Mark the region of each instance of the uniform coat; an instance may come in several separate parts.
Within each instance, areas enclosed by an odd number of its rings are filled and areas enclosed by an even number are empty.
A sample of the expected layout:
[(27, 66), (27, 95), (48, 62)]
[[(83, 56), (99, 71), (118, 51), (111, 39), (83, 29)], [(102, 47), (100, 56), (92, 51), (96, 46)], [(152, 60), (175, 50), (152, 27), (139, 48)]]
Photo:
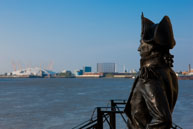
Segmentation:
[(128, 120), (128, 125), (129, 129), (169, 129), (172, 125), (172, 113), (177, 99), (178, 89), (178, 85), (177, 78), (175, 74), (172, 69), (168, 67), (162, 68), (158, 67), (160, 68), (154, 68), (154, 72), (156, 72), (159, 77), (160, 78), (149, 79), (145, 79), (140, 77), (137, 77), (132, 88), (128, 101), (125, 108), (125, 112), (129, 119)]

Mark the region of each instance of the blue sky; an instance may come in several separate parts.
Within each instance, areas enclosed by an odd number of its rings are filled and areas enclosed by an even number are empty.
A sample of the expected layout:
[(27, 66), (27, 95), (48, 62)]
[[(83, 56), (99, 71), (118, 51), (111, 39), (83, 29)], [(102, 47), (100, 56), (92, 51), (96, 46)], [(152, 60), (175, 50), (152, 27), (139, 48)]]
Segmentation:
[(141, 29), (141, 12), (143, 11), (145, 16), (156, 23), (160, 22), (164, 15), (168, 15), (170, 17), (172, 24), (176, 42), (176, 46), (170, 52), (175, 55), (174, 71), (187, 70), (189, 64), (193, 65), (193, 0), (162, 0), (158, 1), (152, 0), (134, 0), (136, 1), (130, 0), (0, 0), (0, 57), (0, 73), (13, 71), (13, 63), (19, 68), (22, 68), (40, 66), (46, 68), (53, 61), (53, 70), (56, 71), (81, 69), (84, 65), (92, 66), (94, 71), (96, 71), (96, 63), (109, 62), (115, 62), (117, 65), (117, 70), (122, 72), (124, 64), (127, 69), (139, 69), (139, 61), (140, 57), (137, 51), (139, 44)]

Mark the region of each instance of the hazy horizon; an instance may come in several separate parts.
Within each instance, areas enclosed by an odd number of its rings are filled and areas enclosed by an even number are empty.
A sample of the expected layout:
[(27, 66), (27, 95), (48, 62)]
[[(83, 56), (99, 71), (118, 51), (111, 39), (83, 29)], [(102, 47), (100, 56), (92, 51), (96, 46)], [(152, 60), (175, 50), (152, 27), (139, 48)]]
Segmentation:
[(64, 70), (76, 70), (81, 69), (85, 66), (91, 66), (95, 72), (96, 70), (96, 63), (112, 62), (117, 64), (117, 71), (122, 72), (124, 64), (127, 70), (134, 69), (139, 70), (139, 61), (140, 57), (137, 51), (139, 44), (141, 29), (141, 14), (143, 11), (144, 15), (155, 23), (159, 23), (165, 15), (169, 15), (172, 25), (176, 42), (176, 46), (170, 51), (174, 56), (174, 71), (187, 70), (190, 63), (193, 66), (193, 13), (193, 1), (189, 0), (183, 1), (165, 1), (167, 0), (157, 1), (149, 0), (148, 2), (136, 0), (137, 1), (95, 0), (40, 0), (26, 0), (2, 0), (0, 3), (0, 45), (0, 58), (1, 62), (0, 69), (0, 73), (9, 72), (14, 70), (13, 65), (17, 65), (17, 68), (36, 67), (40, 66), (45, 68), (49, 67), (49, 64), (53, 64), (53, 71), (58, 72)]

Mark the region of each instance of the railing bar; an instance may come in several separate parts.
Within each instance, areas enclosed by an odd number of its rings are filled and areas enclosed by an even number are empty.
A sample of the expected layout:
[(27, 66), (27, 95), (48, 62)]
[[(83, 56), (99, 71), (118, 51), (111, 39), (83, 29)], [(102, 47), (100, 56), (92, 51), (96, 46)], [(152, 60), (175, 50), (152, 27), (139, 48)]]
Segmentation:
[[(126, 125), (127, 125), (127, 121), (126, 120), (123, 116), (121, 112), (120, 114)], [(119, 108), (120, 107), (114, 106), (119, 110), (120, 112)]]
[(100, 112), (107, 113), (125, 113), (122, 111), (102, 111)]
[[(171, 124), (173, 124), (172, 127), (174, 129), (178, 129), (176, 128), (182, 129), (184, 129), (174, 123)], [(174, 124), (175, 127), (173, 127)]]
[(91, 126), (86, 128), (87, 129), (95, 129), (93, 128), (95, 125), (95, 128), (97, 124), (95, 124)]
[[(102, 108), (112, 108), (110, 107), (99, 107)], [(123, 108), (125, 107), (121, 107), (119, 108)]]
[[(124, 112), (119, 109), (126, 108), (120, 105), (125, 105), (127, 101), (126, 100), (122, 100), (118, 99), (116, 100), (110, 100), (114, 102), (115, 106), (115, 111), (109, 110), (113, 107), (107, 107), (109, 106), (105, 107), (99, 107), (104, 110), (105, 109), (107, 110), (105, 111), (101, 111), (104, 115), (103, 114), (103, 118), (105, 118), (105, 120), (103, 120), (103, 124), (106, 120), (111, 128), (112, 126), (111, 124), (108, 120), (110, 112), (111, 113), (116, 113), (114, 114), (118, 113), (117, 114), (119, 113), (126, 124), (127, 124), (125, 117), (123, 115)], [(95, 113), (96, 107), (95, 110), (94, 109), (92, 116), (91, 114), (91, 119), (82, 123), (77, 126), (71, 129), (77, 129), (78, 126), (80, 128), (78, 129), (82, 128), (87, 127), (87, 129), (90, 129), (97, 125), (97, 123), (95, 125), (95, 121), (96, 123), (97, 121), (97, 117), (93, 117), (94, 115), (94, 111)], [(117, 106), (119, 105), (120, 107)], [(96, 129), (96, 127), (94, 128)], [(92, 126), (89, 126), (90, 125)]]
[(110, 127), (111, 128), (113, 128), (109, 121), (108, 122), (108, 118), (105, 117), (107, 116), (104, 116), (105, 120), (106, 120)]

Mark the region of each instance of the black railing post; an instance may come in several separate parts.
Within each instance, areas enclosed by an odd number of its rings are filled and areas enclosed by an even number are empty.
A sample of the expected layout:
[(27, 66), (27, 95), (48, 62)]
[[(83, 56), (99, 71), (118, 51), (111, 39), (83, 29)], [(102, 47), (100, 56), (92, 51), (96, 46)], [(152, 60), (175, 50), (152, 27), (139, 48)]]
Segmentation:
[(116, 106), (115, 108), (116, 104), (115, 105), (114, 100), (111, 100), (111, 110), (112, 112), (110, 114), (110, 125), (111, 123), (110, 129), (116, 129), (116, 116), (115, 112), (116, 110)]
[(99, 106), (97, 109), (97, 129), (103, 129), (103, 113), (101, 112), (101, 108)]
[[(106, 128), (106, 124), (105, 123), (105, 128), (103, 123), (105, 122), (109, 125), (109, 129), (116, 129), (116, 114), (120, 114), (126, 125), (127, 125), (127, 121), (125, 119), (123, 115), (124, 111), (122, 110), (124, 107), (118, 105), (125, 105), (126, 103), (126, 101), (120, 100), (111, 100), (111, 107), (99, 107), (95, 108), (97, 109), (97, 117), (93, 117), (93, 114), (91, 118), (87, 121), (71, 129), (100, 129)], [(178, 128), (180, 128), (179, 126)]]

